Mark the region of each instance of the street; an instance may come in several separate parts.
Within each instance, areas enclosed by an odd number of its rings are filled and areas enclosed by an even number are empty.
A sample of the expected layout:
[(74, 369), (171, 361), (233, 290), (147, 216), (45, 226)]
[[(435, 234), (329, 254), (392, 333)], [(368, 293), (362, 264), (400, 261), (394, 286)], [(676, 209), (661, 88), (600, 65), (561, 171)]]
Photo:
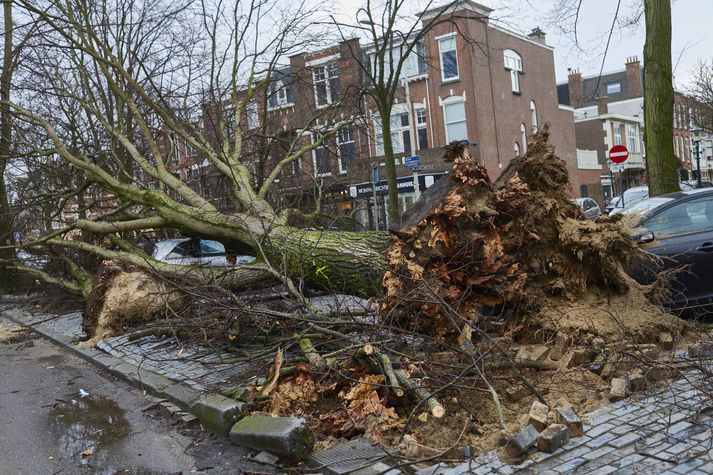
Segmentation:
[(180, 426), (161, 408), (147, 409), (152, 404), (140, 392), (108, 375), (104, 375), (84, 361), (29, 332), (3, 320), (0, 324), (0, 377), (3, 383), (0, 390), (0, 472), (7, 475), (22, 474), (164, 474), (187, 473), (243, 473), (239, 468), (247, 451), (198, 429), (189, 429)]

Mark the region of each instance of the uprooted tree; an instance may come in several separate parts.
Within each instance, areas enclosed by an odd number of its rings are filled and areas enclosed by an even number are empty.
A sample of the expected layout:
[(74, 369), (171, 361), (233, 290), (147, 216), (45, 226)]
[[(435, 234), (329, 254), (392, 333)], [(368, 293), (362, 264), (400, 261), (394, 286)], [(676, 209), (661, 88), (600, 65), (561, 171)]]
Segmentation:
[[(277, 209), (270, 200), (270, 190), (283, 169), (310, 152), (338, 127), (322, 133), (320, 141), (298, 142), (257, 181), (245, 156), (250, 137), (245, 131), (252, 102), (266, 99), (262, 92), (279, 59), (301, 45), (303, 21), (311, 12), (280, 11), (277, 4), (267, 2), (237, 3), (226, 10), (210, 10), (202, 3), (132, 6), (48, 0), (44, 2), (19, 2), (28, 20), (42, 26), (25, 75), (26, 92), (10, 104), (22, 127), (18, 147), (34, 152), (40, 161), (58, 160), (83, 177), (71, 184), (90, 198), (95, 214), (81, 216), (27, 244), (32, 248), (42, 247), (56, 254), (67, 268), (61, 280), (29, 266), (22, 269), (89, 297), (92, 275), (71, 258), (80, 252), (103, 259), (121, 261), (139, 269), (237, 288), (270, 280), (292, 279), (368, 297), (388, 292), (384, 312), (394, 309), (397, 298), (418, 288), (411, 303), (419, 301), (419, 313), (435, 317), (434, 333), (446, 336), (464, 326), (441, 323), (453, 317), (432, 309), (441, 304), (459, 314), (510, 303), (527, 312), (551, 296), (576, 294), (594, 288), (623, 294), (628, 288), (623, 268), (640, 254), (628, 234), (616, 226), (579, 223), (575, 209), (565, 197), (566, 171), (547, 143), (547, 131), (540, 133), (527, 157), (517, 161), (492, 185), (484, 169), (455, 144), (445, 157), (454, 163), (454, 173), (424, 199), (413, 213), (433, 205), (432, 214), (407, 217), (407, 224), (392, 233), (303, 230), (287, 224), (291, 210)], [(243, 243), (257, 251), (257, 264), (217, 271), (209, 268), (188, 268), (156, 261), (125, 238), (135, 232), (175, 227), (184, 233)], [(190, 145), (228, 180), (232, 209), (223, 211), (173, 174), (177, 141)], [(226, 113), (211, 113), (217, 125), (209, 136), (194, 117), (208, 105)], [(266, 39), (257, 34), (264, 20), (278, 25), (277, 34)], [(226, 46), (215, 32), (226, 17), (231, 26)], [(110, 18), (135, 16), (128, 31)], [(190, 16), (196, 13), (206, 29), (191, 30)], [(588, 238), (608, 228), (610, 235), (597, 241)], [(420, 322), (416, 315), (403, 314), (400, 318)], [(208, 41), (199, 41), (206, 30)]]

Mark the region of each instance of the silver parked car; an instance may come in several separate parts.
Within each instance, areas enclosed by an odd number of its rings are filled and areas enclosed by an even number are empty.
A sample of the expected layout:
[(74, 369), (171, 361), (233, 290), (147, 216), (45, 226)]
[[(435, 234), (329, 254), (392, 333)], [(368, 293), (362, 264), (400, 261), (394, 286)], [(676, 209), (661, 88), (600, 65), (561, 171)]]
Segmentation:
[(249, 264), (255, 261), (255, 257), (248, 255), (238, 255), (226, 252), (225, 246), (218, 241), (193, 238), (184, 238), (182, 239), (174, 239), (164, 240), (156, 242), (152, 255), (154, 259), (172, 264), (217, 267), (225, 267), (243, 264)]
[(599, 206), (593, 199), (589, 198), (578, 198), (572, 201), (580, 208), (586, 220), (595, 219), (601, 215), (601, 210)]

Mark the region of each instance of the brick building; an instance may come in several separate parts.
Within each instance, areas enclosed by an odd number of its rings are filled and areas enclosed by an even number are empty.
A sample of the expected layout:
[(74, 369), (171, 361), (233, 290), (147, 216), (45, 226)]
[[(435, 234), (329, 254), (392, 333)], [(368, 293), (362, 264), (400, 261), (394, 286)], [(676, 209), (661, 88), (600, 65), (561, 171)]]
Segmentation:
[[(478, 144), (471, 148), (493, 178), (497, 177), (513, 157), (526, 152), (528, 137), (545, 123), (550, 123), (551, 139), (559, 155), (569, 167), (572, 197), (581, 195), (581, 185), (599, 177), (601, 170), (578, 166), (572, 107), (558, 104), (553, 49), (545, 43), (545, 34), (537, 28), (525, 37), (490, 21), (491, 8), (465, 0), (445, 11), (441, 8), (423, 12), (419, 17), (425, 32), (416, 48), (406, 60), (390, 122), (398, 175), (399, 201), (403, 211), (409, 207), (422, 191), (447, 173), (449, 166), (442, 161), (442, 147), (452, 141), (469, 140)], [(281, 162), (290, 149), (309, 143), (320, 143), (307, 157), (283, 166), (271, 199), (278, 206), (295, 206), (310, 210), (318, 195), (325, 211), (350, 217), (358, 228), (374, 228), (376, 221), (384, 224), (385, 179), (376, 182), (376, 203), (372, 181), (383, 177), (383, 151), (380, 119), (371, 100), (363, 95), (364, 69), (359, 67), (359, 57), (366, 64), (375, 45), (361, 45), (358, 39), (350, 39), (323, 50), (291, 56), (286, 66), (274, 73), (264, 93), (255, 98), (252, 122), (269, 141), (247, 145), (244, 160), (254, 163), (256, 180), (260, 180), (259, 167), (268, 170)], [(413, 170), (404, 166), (404, 157), (420, 156), (421, 168), (415, 177)], [(321, 133), (330, 129), (333, 135), (320, 144)], [(436, 16), (440, 21), (436, 26), (428, 27)], [(453, 21), (441, 21), (448, 14)]]
[[(591, 176), (581, 187), (586, 187), (588, 195), (602, 204), (614, 195), (619, 195), (622, 189), (646, 184), (644, 129), (643, 69), (638, 57), (629, 57), (623, 70), (584, 78), (578, 70), (571, 70), (567, 82), (556, 85), (560, 104), (574, 107), (577, 157), (588, 156), (592, 164), (595, 159), (601, 170), (600, 177)], [(681, 179), (688, 179), (695, 176), (691, 150), (691, 130), (693, 126), (694, 107), (690, 98), (679, 92), (674, 92), (674, 124), (673, 129), (674, 153), (681, 161)], [(629, 151), (629, 157), (623, 165), (613, 165), (608, 162), (608, 150), (615, 145), (625, 145)], [(701, 166), (703, 178), (710, 175), (708, 160), (703, 160)]]

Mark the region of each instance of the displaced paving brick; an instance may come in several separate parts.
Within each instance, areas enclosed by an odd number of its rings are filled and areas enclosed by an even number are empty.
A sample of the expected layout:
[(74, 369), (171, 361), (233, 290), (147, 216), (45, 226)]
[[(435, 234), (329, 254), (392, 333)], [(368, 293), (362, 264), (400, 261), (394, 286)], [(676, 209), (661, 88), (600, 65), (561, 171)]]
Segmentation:
[(674, 345), (674, 340), (672, 335), (668, 332), (661, 332), (658, 337), (659, 344), (663, 350), (672, 350)]
[(528, 417), (528, 424), (532, 425), (538, 432), (544, 430), (547, 425), (547, 418), (549, 410), (548, 406), (539, 402), (540, 401), (534, 401), (529, 412)]
[(516, 402), (527, 396), (530, 393), (526, 387), (519, 385), (515, 386), (511, 386), (506, 389), (506, 396), (508, 400), (512, 402)]
[(569, 440), (569, 433), (567, 427), (562, 424), (552, 424), (539, 434), (537, 441), (537, 448), (543, 452), (552, 453), (566, 444)]
[(437, 464), (418, 470), (415, 475), (442, 475), (446, 473), (446, 471), (451, 468), (446, 464), (442, 462)]
[(610, 401), (620, 401), (626, 397), (626, 380), (622, 378), (612, 378), (611, 383), (611, 387), (609, 397)]
[(536, 443), (538, 436), (538, 430), (533, 426), (528, 424), (528, 426), (520, 430), (517, 435), (510, 440), (505, 446), (506, 453), (512, 458), (516, 458), (526, 451)]
[(545, 359), (550, 349), (550, 347), (546, 345), (527, 345), (520, 347), (516, 356), (516, 359), (531, 360), (537, 361)]
[(641, 368), (637, 368), (632, 371), (628, 373), (626, 378), (628, 389), (633, 392), (640, 391), (646, 388), (646, 378)]
[(301, 418), (257, 416), (248, 416), (234, 424), (230, 432), (230, 440), (235, 444), (257, 450), (268, 451), (292, 460), (299, 460), (303, 458), (311, 451), (315, 441), (314, 436), (309, 428), (305, 419)]
[(713, 341), (706, 341), (704, 342), (700, 342), (693, 345), (688, 348), (688, 356), (692, 358), (707, 358), (713, 356)]
[(582, 421), (571, 408), (565, 407), (555, 407), (555, 419), (557, 423), (566, 426), (570, 437), (580, 436), (584, 434)]
[(254, 456), (252, 460), (259, 463), (269, 465), (277, 465), (279, 461), (279, 457), (271, 453), (266, 451), (262, 451)]

